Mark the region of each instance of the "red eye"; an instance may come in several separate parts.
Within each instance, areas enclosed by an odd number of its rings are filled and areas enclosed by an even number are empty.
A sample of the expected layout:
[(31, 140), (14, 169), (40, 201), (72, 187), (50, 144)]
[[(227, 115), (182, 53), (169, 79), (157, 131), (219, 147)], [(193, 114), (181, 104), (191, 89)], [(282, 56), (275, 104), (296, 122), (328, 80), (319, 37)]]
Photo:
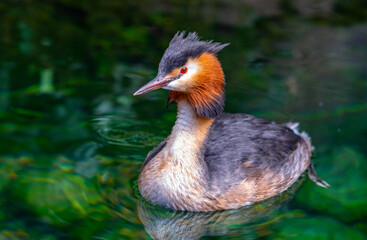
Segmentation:
[(188, 68), (184, 67), (182, 69), (181, 67), (180, 73), (183, 74), (187, 73), (187, 69)]

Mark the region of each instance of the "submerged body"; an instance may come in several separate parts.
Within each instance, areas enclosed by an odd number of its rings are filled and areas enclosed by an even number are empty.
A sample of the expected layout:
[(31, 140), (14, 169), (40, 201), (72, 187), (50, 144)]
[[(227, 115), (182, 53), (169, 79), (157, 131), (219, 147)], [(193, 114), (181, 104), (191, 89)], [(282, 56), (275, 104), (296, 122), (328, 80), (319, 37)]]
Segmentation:
[[(153, 203), (178, 210), (199, 211), (211, 211), (227, 209), (233, 209), (266, 199), (284, 191), (293, 184), (306, 169), (310, 167), (309, 177), (321, 186), (327, 187), (327, 184), (318, 178), (310, 163), (312, 147), (309, 137), (305, 133), (299, 134), (296, 129), (297, 124), (280, 125), (245, 114), (230, 114), (222, 113), (224, 102), (224, 76), (219, 62), (213, 53), (209, 51), (203, 51), (196, 55), (191, 53), (183, 63), (177, 63), (171, 56), (172, 48), (176, 50), (177, 41), (185, 42), (183, 35), (176, 34), (162, 60), (160, 66), (165, 72), (160, 78), (149, 83), (140, 89), (136, 94), (140, 94), (161, 87), (171, 90), (168, 103), (176, 102), (178, 111), (177, 120), (169, 137), (149, 153), (140, 173), (138, 182), (139, 190), (143, 197)], [(193, 43), (202, 43), (195, 34), (191, 36), (191, 49)], [(163, 66), (172, 60), (178, 67)], [(216, 44), (218, 51), (225, 46)], [(192, 74), (184, 76), (190, 69)], [(209, 44), (213, 42), (203, 42)]]

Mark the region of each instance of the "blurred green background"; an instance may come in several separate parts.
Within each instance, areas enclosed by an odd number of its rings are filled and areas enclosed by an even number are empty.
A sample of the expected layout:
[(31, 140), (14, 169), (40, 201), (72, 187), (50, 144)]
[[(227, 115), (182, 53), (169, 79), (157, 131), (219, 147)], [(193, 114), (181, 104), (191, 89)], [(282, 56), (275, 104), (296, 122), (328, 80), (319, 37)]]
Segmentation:
[[(0, 239), (32, 239), (43, 240), (66, 239), (279, 239), (367, 239), (367, 84), (367, 2), (362, 0), (294, 0), (245, 0), (241, 1), (223, 0), (154, 1), (118, 0), (75, 1), (67, 0), (1, 0), (0, 8)], [(321, 178), (332, 184), (330, 189), (322, 189), (306, 179), (295, 194), (293, 189), (275, 198), (240, 210), (203, 214), (175, 212), (152, 206), (142, 200), (136, 189), (136, 179), (146, 154), (169, 134), (176, 117), (175, 106), (165, 109), (167, 91), (160, 90), (138, 97), (132, 97), (132, 93), (155, 76), (160, 58), (172, 37), (178, 30), (197, 31), (202, 38), (232, 43), (219, 54), (226, 76), (226, 112), (245, 112), (277, 122), (298, 121), (302, 130), (309, 132), (316, 150), (312, 159)]]

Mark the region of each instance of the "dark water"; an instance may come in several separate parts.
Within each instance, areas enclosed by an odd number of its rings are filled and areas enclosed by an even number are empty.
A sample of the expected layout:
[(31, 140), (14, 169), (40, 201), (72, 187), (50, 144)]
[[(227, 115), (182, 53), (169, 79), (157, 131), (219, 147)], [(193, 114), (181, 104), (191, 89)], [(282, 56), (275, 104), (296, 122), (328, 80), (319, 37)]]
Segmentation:
[[(43, 240), (64, 239), (261, 239), (367, 239), (367, 234), (367, 21), (366, 4), (361, 1), (286, 1), (237, 3), (232, 1), (151, 2), (121, 1), (15, 1), (0, 2), (0, 140), (0, 239), (39, 239)], [(182, 29), (198, 31), (203, 38), (232, 43), (219, 54), (226, 76), (226, 112), (245, 112), (277, 122), (298, 121), (302, 130), (309, 132), (316, 149), (313, 158), (317, 172), (333, 187), (326, 189), (318, 187), (305, 178), (284, 194), (247, 208), (204, 214), (171, 211), (150, 205), (140, 198), (135, 186), (140, 167), (147, 153), (168, 135), (175, 120), (175, 107), (165, 108), (167, 92), (161, 89), (137, 98), (132, 96), (133, 92), (154, 76), (160, 57), (173, 34)]]

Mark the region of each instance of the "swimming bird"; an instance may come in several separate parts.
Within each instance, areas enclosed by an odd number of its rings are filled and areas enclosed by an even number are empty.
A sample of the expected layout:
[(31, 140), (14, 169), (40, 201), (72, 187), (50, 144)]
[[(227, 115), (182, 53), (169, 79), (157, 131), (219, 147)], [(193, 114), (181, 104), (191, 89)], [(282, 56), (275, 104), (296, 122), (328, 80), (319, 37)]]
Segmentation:
[(139, 174), (138, 187), (142, 196), (151, 203), (177, 210), (204, 212), (228, 209), (234, 209), (254, 203), (274, 196), (284, 191), (292, 185), (307, 168), (309, 178), (322, 187), (330, 186), (318, 177), (310, 160), (313, 148), (309, 137), (306, 133), (297, 131), (297, 123), (278, 124), (246, 114), (233, 114), (223, 113), (225, 96), (224, 90), (225, 79), (221, 64), (216, 55), (221, 50), (228, 45), (210, 41), (202, 41), (196, 33), (177, 32), (174, 36), (160, 61), (157, 76), (133, 94), (138, 95), (160, 88), (169, 90), (168, 104), (177, 103), (177, 119), (169, 136), (148, 154)]

